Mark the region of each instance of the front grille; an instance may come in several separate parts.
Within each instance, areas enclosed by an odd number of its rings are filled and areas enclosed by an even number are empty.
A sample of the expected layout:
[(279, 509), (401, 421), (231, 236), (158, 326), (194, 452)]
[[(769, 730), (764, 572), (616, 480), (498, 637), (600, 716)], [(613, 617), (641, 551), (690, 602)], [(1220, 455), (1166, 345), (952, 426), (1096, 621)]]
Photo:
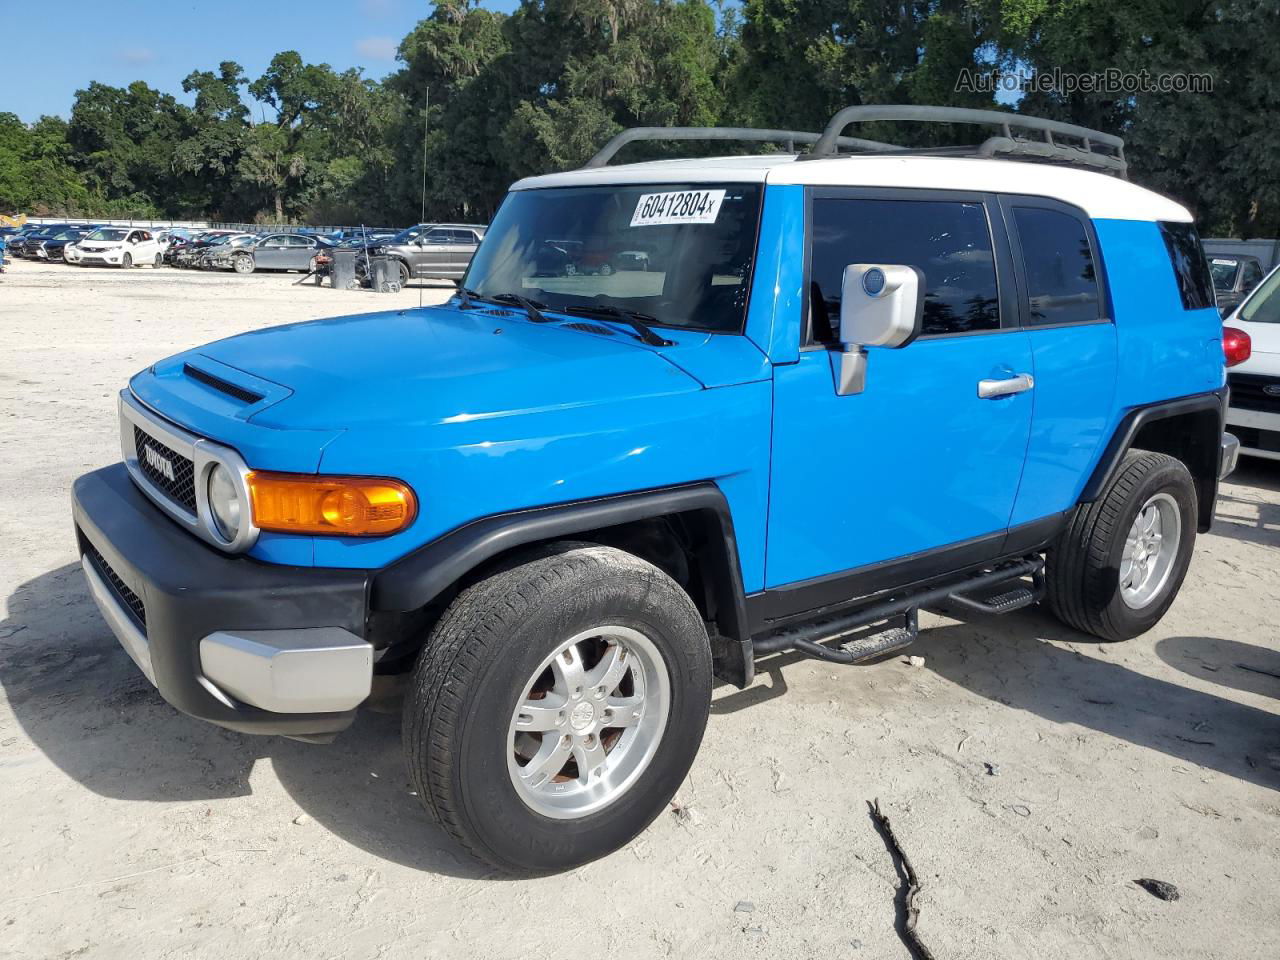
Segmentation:
[[(149, 435), (135, 424), (134, 436), (138, 468), (150, 482), (172, 500), (194, 515), (196, 514), (196, 496), (194, 478), (194, 464), (190, 459), (175, 451)], [(165, 472), (162, 466), (152, 461), (147, 452), (148, 448), (169, 465), (172, 472), (172, 478)]]
[(92, 543), (85, 539), (83, 542), (85, 550), (101, 576), (106, 580), (118, 598), (129, 611), (139, 626), (145, 631), (146, 625), (146, 612), (144, 602), (119, 577)]
[(253, 404), (263, 400), (262, 395), (232, 383), (224, 379), (199, 369), (189, 364), (184, 364), (184, 371), (185, 375), (218, 391), (239, 400), (245, 404)]
[[(1270, 413), (1280, 413), (1280, 378), (1252, 374), (1230, 373), (1227, 378), (1230, 389), (1230, 405), (1237, 408)], [(1268, 388), (1276, 392), (1267, 393)]]

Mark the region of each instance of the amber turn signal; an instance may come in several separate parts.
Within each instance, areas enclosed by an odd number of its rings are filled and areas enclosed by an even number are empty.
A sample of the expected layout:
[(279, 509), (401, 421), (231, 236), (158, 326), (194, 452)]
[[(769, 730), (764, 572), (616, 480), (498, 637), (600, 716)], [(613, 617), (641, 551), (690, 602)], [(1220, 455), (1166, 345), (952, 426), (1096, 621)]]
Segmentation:
[(381, 478), (318, 476), (261, 472), (252, 472), (248, 478), (253, 520), (261, 530), (291, 533), (351, 536), (374, 536), (390, 534), (406, 528), (413, 520), (417, 509), (416, 496), (408, 486), (396, 480)]

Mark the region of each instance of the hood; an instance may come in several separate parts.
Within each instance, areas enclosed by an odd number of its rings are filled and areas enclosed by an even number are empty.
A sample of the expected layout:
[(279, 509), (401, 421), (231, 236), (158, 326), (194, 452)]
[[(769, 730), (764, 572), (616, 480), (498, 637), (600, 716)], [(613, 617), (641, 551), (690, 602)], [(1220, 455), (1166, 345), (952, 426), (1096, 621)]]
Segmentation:
[(701, 384), (659, 353), (624, 335), (598, 336), (553, 325), (532, 324), (519, 312), (496, 307), (463, 311), (449, 306), (319, 320), (255, 331), (208, 345), (155, 366), (160, 379), (214, 363), (224, 380), (235, 380), (236, 370), (246, 375), (238, 385), (264, 397), (244, 411), (255, 426), (287, 430), (345, 430), (372, 424), (385, 427), (390, 418), (403, 428), (507, 416), (700, 390)]

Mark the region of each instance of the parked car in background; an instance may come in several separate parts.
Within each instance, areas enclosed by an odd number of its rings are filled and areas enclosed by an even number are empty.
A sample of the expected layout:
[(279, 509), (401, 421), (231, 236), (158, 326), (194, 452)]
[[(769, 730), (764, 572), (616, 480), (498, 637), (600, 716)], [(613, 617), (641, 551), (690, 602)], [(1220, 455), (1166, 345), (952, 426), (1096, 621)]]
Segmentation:
[(62, 223), (37, 225), (18, 234), (10, 245), (10, 252), (16, 257), (27, 259), (33, 259), (37, 257), (36, 251), (40, 244), (46, 240), (51, 239), (60, 232), (69, 228), (70, 224)]
[(1217, 303), (1221, 313), (1225, 316), (1234, 310), (1242, 301), (1262, 280), (1265, 272), (1257, 257), (1242, 255), (1218, 255), (1210, 258), (1210, 267)]
[(368, 252), (373, 256), (387, 256), (393, 259), (399, 267), (401, 284), (407, 283), (411, 277), (422, 278), (459, 279), (463, 276), (487, 229), (485, 225), (467, 224), (418, 224), (402, 231), (385, 242), (371, 245)]
[(194, 233), (171, 243), (165, 253), (165, 260), (177, 268), (192, 267), (203, 250), (229, 236), (237, 235), (238, 231), (224, 230), (211, 230)]
[(1231, 369), (1227, 376), (1230, 395), (1226, 421), (1241, 442), (1241, 453), (1280, 461), (1280, 266), (1277, 266), (1225, 321), (1227, 326), (1243, 332), (1249, 339), (1249, 357)]
[(256, 242), (234, 252), (231, 262), (232, 269), (239, 274), (249, 274), (259, 270), (294, 270), (309, 271), (317, 255), (334, 247), (329, 240), (315, 236), (295, 233), (267, 234)]
[(80, 240), (65, 252), (67, 262), (78, 266), (99, 265), (126, 268), (145, 265), (161, 266), (163, 262), (163, 253), (152, 232), (147, 229), (115, 226), (100, 227)]
[(232, 233), (215, 237), (209, 245), (199, 248), (195, 253), (191, 266), (201, 270), (222, 269), (230, 269), (232, 265), (232, 257), (236, 251), (252, 246), (259, 238), (259, 234), (247, 233)]
[(92, 225), (69, 228), (44, 241), (36, 248), (36, 257), (52, 262), (64, 261), (66, 248), (94, 232), (98, 227)]

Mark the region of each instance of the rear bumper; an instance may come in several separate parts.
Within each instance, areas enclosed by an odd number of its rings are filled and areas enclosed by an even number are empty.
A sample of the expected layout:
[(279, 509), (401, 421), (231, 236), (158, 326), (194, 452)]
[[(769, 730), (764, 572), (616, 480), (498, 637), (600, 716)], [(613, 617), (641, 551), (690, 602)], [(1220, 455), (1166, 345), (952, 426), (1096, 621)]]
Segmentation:
[(241, 732), (321, 737), (341, 731), (353, 721), (356, 706), (369, 695), (374, 649), (365, 641), (368, 586), (367, 572), (269, 565), (220, 553), (179, 528), (137, 489), (122, 463), (81, 476), (73, 487), (73, 511), (82, 565), (92, 594), (112, 630), (136, 664), (169, 703), (189, 715)]
[(1233, 406), (1228, 408), (1226, 416), (1226, 424), (1240, 440), (1242, 454), (1276, 460), (1280, 460), (1280, 413)]

